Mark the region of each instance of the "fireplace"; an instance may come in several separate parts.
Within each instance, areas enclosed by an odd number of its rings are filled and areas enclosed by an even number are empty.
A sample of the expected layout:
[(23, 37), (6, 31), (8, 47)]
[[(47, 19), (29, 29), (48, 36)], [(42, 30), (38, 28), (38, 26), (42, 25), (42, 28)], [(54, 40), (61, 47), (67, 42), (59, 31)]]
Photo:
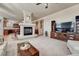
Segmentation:
[(31, 13), (30, 16), (28, 15), (27, 14), (23, 9), (23, 15), (24, 19), (20, 24), (19, 22), (20, 28), (20, 34), (16, 36), (18, 36), (18, 39), (24, 39), (33, 37), (37, 36), (35, 33), (35, 24), (33, 24), (31, 20), (32, 20)]
[(32, 27), (24, 27), (24, 35), (32, 35), (33, 31)]
[(37, 36), (35, 33), (35, 24), (30, 23), (32, 24), (28, 23), (22, 23), (18, 24), (20, 25), (20, 34), (16, 36), (18, 36), (18, 39), (22, 39), (29, 38)]

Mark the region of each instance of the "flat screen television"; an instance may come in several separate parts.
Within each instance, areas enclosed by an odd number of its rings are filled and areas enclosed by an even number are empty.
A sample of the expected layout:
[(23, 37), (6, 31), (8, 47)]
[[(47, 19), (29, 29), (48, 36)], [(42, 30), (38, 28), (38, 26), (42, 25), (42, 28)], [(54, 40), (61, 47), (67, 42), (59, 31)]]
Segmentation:
[(64, 23), (56, 24), (56, 31), (61, 32), (74, 32), (74, 30), (72, 22), (62, 22)]

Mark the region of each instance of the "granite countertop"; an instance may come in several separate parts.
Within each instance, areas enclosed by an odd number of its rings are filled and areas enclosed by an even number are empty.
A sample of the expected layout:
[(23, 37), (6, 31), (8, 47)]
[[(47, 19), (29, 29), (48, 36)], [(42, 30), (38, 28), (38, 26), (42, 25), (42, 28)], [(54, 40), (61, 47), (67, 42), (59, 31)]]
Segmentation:
[(4, 29), (20, 29), (18, 28), (8, 27), (4, 27)]

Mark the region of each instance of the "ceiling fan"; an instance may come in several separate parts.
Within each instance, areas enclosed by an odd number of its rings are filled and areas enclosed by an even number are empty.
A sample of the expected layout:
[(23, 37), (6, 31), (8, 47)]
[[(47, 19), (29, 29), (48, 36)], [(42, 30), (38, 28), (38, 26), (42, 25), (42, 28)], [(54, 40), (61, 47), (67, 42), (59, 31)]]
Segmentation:
[(48, 3), (36, 3), (36, 5), (38, 5), (42, 4), (46, 7), (44, 8), (48, 8)]

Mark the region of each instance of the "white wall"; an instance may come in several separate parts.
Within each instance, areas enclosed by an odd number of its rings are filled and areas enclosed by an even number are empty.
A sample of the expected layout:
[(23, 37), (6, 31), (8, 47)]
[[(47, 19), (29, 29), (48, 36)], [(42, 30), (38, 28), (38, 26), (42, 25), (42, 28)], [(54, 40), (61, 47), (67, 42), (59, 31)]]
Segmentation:
[(44, 32), (43, 32), (45, 36), (45, 31), (47, 31), (49, 36), (50, 36), (51, 24), (51, 19), (49, 18), (45, 18), (44, 23)]
[(76, 5), (71, 7), (58, 12), (51, 15), (49, 15), (45, 17), (38, 19), (39, 20), (44, 19), (44, 32), (45, 34), (45, 30), (46, 32), (47, 30), (50, 37), (51, 26), (51, 22), (52, 20), (56, 20), (57, 23), (66, 22), (72, 21), (75, 22), (75, 16), (79, 15), (79, 4)]
[(0, 16), (0, 36), (3, 36), (3, 17)]

